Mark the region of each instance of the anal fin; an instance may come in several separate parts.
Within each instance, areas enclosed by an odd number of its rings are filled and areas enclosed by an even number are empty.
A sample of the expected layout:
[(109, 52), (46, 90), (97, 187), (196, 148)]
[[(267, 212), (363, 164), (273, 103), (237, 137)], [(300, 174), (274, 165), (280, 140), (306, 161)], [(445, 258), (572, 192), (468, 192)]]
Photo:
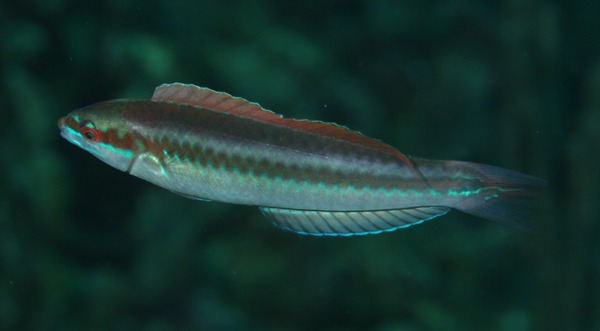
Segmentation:
[(260, 207), (260, 211), (277, 226), (285, 230), (301, 234), (319, 236), (348, 236), (374, 234), (392, 231), (418, 224), (445, 214), (449, 211), (449, 207), (427, 206), (392, 210), (358, 211), (320, 211), (300, 210)]

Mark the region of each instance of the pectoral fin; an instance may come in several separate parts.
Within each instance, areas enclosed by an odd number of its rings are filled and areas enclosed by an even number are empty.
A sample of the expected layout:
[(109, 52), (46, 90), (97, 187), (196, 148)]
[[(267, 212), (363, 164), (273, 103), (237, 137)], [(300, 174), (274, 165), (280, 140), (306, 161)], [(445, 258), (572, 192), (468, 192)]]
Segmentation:
[(264, 207), (259, 208), (261, 212), (277, 226), (285, 230), (301, 234), (320, 236), (347, 236), (373, 234), (388, 232), (418, 224), (442, 215), (448, 212), (450, 208), (433, 206), (434, 207), (420, 207), (392, 210), (358, 211), (321, 211), (295, 210)]

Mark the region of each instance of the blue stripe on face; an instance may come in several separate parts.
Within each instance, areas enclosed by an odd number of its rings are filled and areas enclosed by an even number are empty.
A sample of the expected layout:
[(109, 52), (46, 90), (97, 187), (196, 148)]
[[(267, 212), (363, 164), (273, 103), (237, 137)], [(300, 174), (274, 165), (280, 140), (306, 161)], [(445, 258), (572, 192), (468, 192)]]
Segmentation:
[(90, 142), (81, 135), (79, 131), (67, 126), (64, 126), (61, 131), (61, 135), (70, 142), (75, 145), (91, 153), (95, 156), (102, 159), (106, 158), (111, 155), (114, 155), (121, 158), (131, 158), (134, 154), (132, 150), (115, 148), (115, 147), (109, 144), (101, 142)]
[(134, 153), (132, 150), (128, 149), (119, 149), (109, 144), (99, 142), (96, 144), (100, 147), (98, 151), (99, 154), (99, 150), (103, 149), (116, 156), (124, 158), (129, 158), (133, 157)]

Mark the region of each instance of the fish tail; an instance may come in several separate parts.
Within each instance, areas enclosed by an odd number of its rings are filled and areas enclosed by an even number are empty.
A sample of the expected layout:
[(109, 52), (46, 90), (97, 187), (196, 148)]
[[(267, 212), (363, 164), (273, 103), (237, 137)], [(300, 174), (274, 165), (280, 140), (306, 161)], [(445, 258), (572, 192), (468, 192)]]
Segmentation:
[(516, 228), (527, 231), (534, 231), (532, 216), (533, 211), (540, 189), (545, 185), (545, 181), (535, 177), (499, 167), (459, 161), (452, 161), (456, 165), (477, 176), (481, 185), (479, 189), (480, 194), (474, 194), (458, 202), (452, 207), (466, 213), (501, 223)]

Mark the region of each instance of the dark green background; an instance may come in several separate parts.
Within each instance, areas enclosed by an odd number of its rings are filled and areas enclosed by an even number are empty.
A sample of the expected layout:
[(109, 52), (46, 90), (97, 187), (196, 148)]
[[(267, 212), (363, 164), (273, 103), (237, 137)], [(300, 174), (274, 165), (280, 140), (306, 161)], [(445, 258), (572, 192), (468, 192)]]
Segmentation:
[[(427, 330), (600, 330), (600, 169), (600, 2), (596, 1), (281, 1), (184, 1), (180, 0), (112, 1), (39, 0), (0, 2), (1, 109), (0, 132), (0, 330)], [(188, 200), (106, 166), (91, 155), (61, 139), (55, 121), (73, 109), (107, 99), (150, 96), (157, 85), (171, 82), (193, 83), (247, 98), (286, 116), (337, 122), (387, 142), (408, 154), (439, 159), (460, 159), (507, 167), (546, 179), (549, 183), (535, 212), (540, 232), (531, 235), (457, 212), (420, 226), (388, 234), (350, 238), (317, 238), (300, 236), (274, 229), (254, 208)]]

